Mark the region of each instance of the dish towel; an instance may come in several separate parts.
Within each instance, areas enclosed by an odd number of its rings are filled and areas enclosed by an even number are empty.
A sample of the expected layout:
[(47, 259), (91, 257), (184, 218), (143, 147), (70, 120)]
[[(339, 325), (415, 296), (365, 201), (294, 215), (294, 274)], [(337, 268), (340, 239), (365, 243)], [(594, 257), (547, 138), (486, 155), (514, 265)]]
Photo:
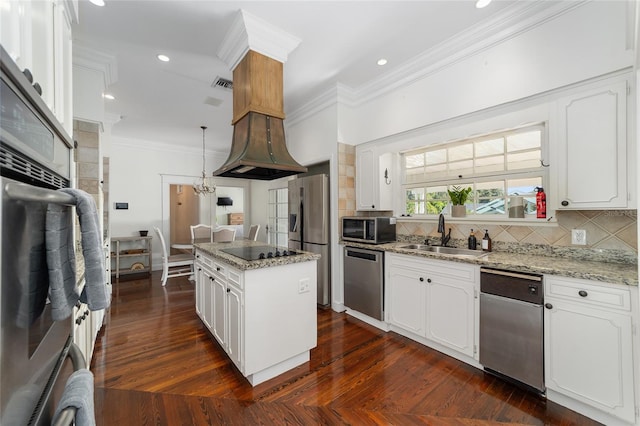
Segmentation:
[(70, 407), (74, 407), (77, 409), (75, 417), (75, 426), (95, 426), (94, 397), (94, 381), (93, 374), (87, 369), (80, 369), (71, 374), (67, 381), (61, 398), (55, 411), (52, 424), (57, 424), (58, 419), (64, 409)]
[(76, 210), (79, 219), (81, 234), (82, 250), (85, 262), (85, 286), (82, 294), (78, 295), (76, 290), (75, 257), (73, 235), (70, 215), (72, 210), (67, 206), (50, 203), (47, 210), (46, 227), (46, 234), (47, 262), (49, 271), (50, 297), (52, 308), (52, 319), (61, 320), (71, 315), (74, 306), (78, 299), (88, 305), (89, 309), (93, 311), (107, 308), (110, 303), (105, 281), (104, 256), (96, 206), (90, 194), (78, 189), (65, 188), (59, 190), (73, 196), (76, 200)]

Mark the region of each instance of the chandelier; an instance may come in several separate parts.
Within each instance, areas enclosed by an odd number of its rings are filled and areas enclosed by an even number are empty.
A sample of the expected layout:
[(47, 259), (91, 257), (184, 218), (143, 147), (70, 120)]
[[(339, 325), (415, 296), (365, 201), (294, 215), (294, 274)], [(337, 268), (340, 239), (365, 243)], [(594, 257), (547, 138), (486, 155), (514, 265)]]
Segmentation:
[(193, 187), (194, 192), (199, 195), (206, 195), (214, 193), (216, 189), (215, 185), (212, 181), (212, 177), (207, 177), (205, 170), (205, 134), (206, 126), (201, 126), (203, 134), (203, 165), (202, 176), (199, 181), (194, 182)]

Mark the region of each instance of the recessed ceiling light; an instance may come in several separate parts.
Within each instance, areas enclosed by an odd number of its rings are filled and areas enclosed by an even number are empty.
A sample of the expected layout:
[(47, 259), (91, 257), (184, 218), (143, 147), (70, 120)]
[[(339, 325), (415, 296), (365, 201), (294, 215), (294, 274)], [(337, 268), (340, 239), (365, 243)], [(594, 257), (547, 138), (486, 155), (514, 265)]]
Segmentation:
[(94, 5), (102, 7), (105, 6), (105, 1), (103, 0), (88, 0)]
[(490, 4), (492, 0), (477, 0), (476, 4), (476, 8), (483, 8)]
[(387, 64), (387, 60), (384, 58), (382, 58), (377, 61), (378, 66), (379, 65), (382, 66), (386, 64)]
[(158, 54), (157, 56), (158, 60), (163, 61), (161, 62), (166, 62), (170, 61), (170, 58), (167, 56), (163, 54)]
[(112, 94), (106, 93), (104, 93), (103, 96), (106, 99), (111, 100), (115, 100), (115, 98)]

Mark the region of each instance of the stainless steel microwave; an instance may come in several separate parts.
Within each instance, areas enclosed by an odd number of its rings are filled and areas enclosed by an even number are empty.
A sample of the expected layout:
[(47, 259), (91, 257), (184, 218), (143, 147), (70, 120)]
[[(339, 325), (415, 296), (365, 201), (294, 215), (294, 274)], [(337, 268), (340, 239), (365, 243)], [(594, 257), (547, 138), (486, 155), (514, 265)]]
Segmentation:
[(373, 244), (378, 244), (396, 241), (396, 217), (342, 217), (342, 239), (346, 241), (350, 241)]

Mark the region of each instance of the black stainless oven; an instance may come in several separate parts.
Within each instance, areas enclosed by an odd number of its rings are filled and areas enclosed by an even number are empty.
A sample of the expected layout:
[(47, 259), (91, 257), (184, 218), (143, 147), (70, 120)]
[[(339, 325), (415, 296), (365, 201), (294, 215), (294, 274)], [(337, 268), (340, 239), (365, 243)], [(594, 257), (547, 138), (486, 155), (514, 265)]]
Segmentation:
[[(58, 375), (66, 368), (65, 359), (71, 342), (72, 318), (58, 321), (52, 320), (49, 298), (49, 280), (45, 244), (45, 217), (48, 204), (55, 203), (73, 207), (72, 197), (55, 190), (70, 186), (71, 140), (0, 45), (0, 187), (1, 191), (0, 222), (0, 251), (1, 265), (0, 300), (0, 425), (48, 424), (51, 419), (51, 396), (59, 386)], [(73, 228), (73, 220), (68, 225)]]

